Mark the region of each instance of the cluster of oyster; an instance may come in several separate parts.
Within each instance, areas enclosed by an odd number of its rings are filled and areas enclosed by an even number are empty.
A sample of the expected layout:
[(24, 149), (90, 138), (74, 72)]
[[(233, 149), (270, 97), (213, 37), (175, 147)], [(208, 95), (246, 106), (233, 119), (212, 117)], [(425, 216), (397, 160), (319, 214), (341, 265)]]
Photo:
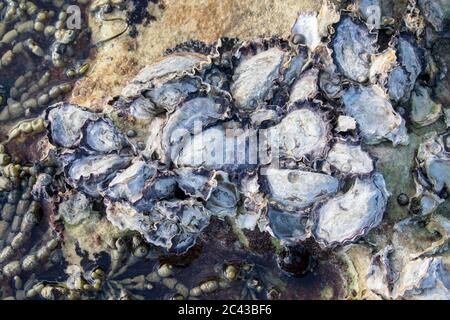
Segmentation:
[[(442, 115), (442, 105), (432, 100), (432, 90), (420, 79), (439, 78), (439, 70), (426, 49), (417, 42), (417, 34), (422, 34), (420, 16), (413, 15), (418, 9), (412, 4), (411, 15), (405, 18), (406, 32), (389, 33), (388, 45), (383, 42), (390, 23), (371, 13), (367, 8), (379, 7), (378, 1), (361, 1), (343, 12), (326, 0), (319, 13), (301, 13), (293, 26), (290, 41), (276, 38), (241, 41), (225, 38), (210, 46), (198, 46), (195, 42), (179, 45), (153, 64), (146, 66), (101, 113), (65, 102), (49, 106), (44, 114), (46, 147), (45, 158), (59, 164), (55, 176), (39, 175), (33, 196), (53, 204), (55, 213), (67, 227), (75, 226), (92, 214), (94, 205), (101, 208), (110, 224), (124, 235), (131, 233), (140, 235), (133, 256), (147, 256), (147, 246), (154, 246), (167, 253), (182, 254), (192, 248), (213, 217), (225, 220), (241, 229), (265, 231), (287, 246), (311, 239), (323, 249), (338, 250), (357, 241), (381, 224), (390, 194), (368, 146), (383, 143), (395, 148), (409, 144), (406, 122), (419, 127), (435, 123)], [(401, 263), (401, 270), (394, 271), (388, 256), (400, 246), (388, 245), (373, 256), (367, 276), (367, 287), (383, 298), (408, 298), (425, 295), (436, 298), (449, 297), (449, 275), (437, 253), (441, 253), (446, 241)], [(418, 192), (419, 210), (422, 217), (432, 213), (443, 200), (450, 178), (450, 136), (446, 133), (434, 135), (420, 147), (417, 157), (419, 168), (415, 174)], [(426, 1), (418, 1), (427, 21), (438, 33), (445, 29), (445, 13), (441, 7)], [(116, 243), (113, 249), (120, 253), (121, 244)], [(21, 125), (10, 138), (20, 134)], [(98, 283), (102, 275), (94, 273)], [(8, 269), (2, 273), (16, 275)], [(409, 103), (411, 108), (407, 114), (405, 108)]]

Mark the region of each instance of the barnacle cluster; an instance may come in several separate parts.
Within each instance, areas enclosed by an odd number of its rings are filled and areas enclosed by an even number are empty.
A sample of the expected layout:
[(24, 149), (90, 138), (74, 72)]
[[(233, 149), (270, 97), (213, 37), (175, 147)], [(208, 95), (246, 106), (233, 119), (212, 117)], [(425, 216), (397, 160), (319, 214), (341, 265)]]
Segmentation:
[[(343, 269), (333, 281), (345, 283), (342, 297), (399, 299), (450, 298), (449, 258), (447, 252), (450, 222), (445, 211), (450, 179), (450, 132), (441, 129), (447, 100), (438, 91), (446, 82), (448, 53), (433, 54), (436, 44), (448, 35), (449, 6), (439, 1), (410, 1), (402, 21), (396, 22), (377, 1), (357, 0), (344, 8), (325, 0), (319, 12), (301, 12), (293, 25), (289, 40), (276, 37), (247, 40), (223, 37), (213, 44), (191, 41), (177, 45), (138, 73), (101, 111), (65, 102), (42, 103), (46, 108), (38, 118), (17, 122), (0, 148), (1, 171), (0, 283), (5, 283), (1, 297), (59, 299), (143, 299), (154, 296), (176, 299), (229, 296), (243, 298), (279, 298), (287, 284), (274, 280), (273, 271), (285, 277), (303, 277), (328, 263)], [(416, 194), (394, 194), (382, 163), (388, 154), (410, 150), (415, 151), (412, 175)], [(222, 241), (214, 254), (223, 256), (209, 272), (183, 279), (183, 266), (194, 264), (198, 250), (212, 250), (207, 246)], [(112, 1), (98, 1), (93, 12), (102, 16), (126, 4)], [(395, 201), (407, 211), (408, 217), (385, 219)], [(58, 268), (59, 277), (53, 281), (40, 276), (37, 269)], [(270, 266), (257, 265), (261, 255), (277, 255)], [(39, 237), (29, 243), (34, 227)], [(333, 293), (321, 292), (322, 297), (338, 295), (327, 287)], [(22, 274), (32, 275), (23, 283)], [(244, 258), (250, 252), (255, 261)]]

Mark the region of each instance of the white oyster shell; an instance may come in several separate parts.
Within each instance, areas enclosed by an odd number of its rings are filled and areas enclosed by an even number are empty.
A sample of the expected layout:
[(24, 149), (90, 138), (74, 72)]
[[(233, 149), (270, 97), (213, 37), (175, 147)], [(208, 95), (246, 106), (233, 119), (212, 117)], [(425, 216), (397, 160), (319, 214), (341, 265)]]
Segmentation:
[(273, 81), (279, 78), (280, 74), (280, 70), (285, 54), (282, 50), (274, 47), (250, 57), (246, 57), (239, 64), (234, 73), (234, 81), (231, 86), (231, 92), (238, 108), (242, 110), (250, 111), (255, 109), (257, 105), (267, 99), (271, 93), (271, 88), (273, 85)]
[(300, 160), (304, 158), (308, 158), (315, 159), (324, 156), (330, 136), (330, 127), (321, 111), (308, 108), (303, 108), (292, 111), (286, 115), (280, 123), (269, 130), (270, 136), (278, 145), (278, 152), (281, 157), (292, 158), (296, 160)]
[(327, 156), (326, 162), (333, 167), (337, 169), (341, 172), (347, 174), (360, 174), (362, 175), (371, 173), (374, 169), (373, 160), (367, 152), (363, 151), (360, 145), (355, 145), (341, 141), (339, 141), (333, 145), (329, 152)]
[(344, 111), (353, 117), (357, 122), (362, 135), (366, 142), (374, 144), (386, 140), (392, 141), (394, 145), (401, 144), (408, 144), (409, 140), (406, 129), (404, 120), (399, 114), (395, 112), (384, 91), (376, 85), (368, 86), (351, 86), (345, 93), (343, 97)]
[(105, 195), (114, 200), (126, 200), (131, 203), (134, 203), (142, 198), (146, 181), (156, 175), (157, 171), (156, 166), (147, 164), (143, 161), (136, 161), (126, 169), (116, 175), (114, 179), (109, 183), (108, 188), (105, 193)]
[(354, 241), (359, 237), (364, 235), (371, 229), (376, 226), (381, 222), (387, 203), (387, 199), (389, 195), (386, 189), (384, 179), (380, 174), (376, 173), (372, 177), (363, 179), (357, 178), (353, 186), (345, 193), (334, 197), (317, 207), (314, 211), (315, 222), (313, 229), (313, 235), (318, 242), (326, 246), (332, 246), (349, 242)]
[(326, 199), (338, 191), (339, 184), (339, 180), (329, 175), (321, 173), (298, 170), (268, 168), (266, 171), (267, 186), (269, 190), (268, 194), (271, 200), (276, 202), (280, 205), (293, 208), (305, 208), (320, 200)]
[(393, 297), (396, 299), (413, 299), (417, 300), (421, 299), (430, 300), (450, 300), (450, 275), (443, 263), (442, 258), (438, 257), (433, 258), (426, 258), (413, 260), (407, 264), (402, 271), (400, 277), (393, 291)]
[(186, 102), (170, 116), (164, 128), (162, 138), (162, 146), (165, 151), (170, 154), (172, 159), (176, 156), (180, 147), (183, 143), (184, 139), (188, 138), (191, 134), (198, 133), (205, 127), (218, 121), (226, 116), (226, 107), (210, 98), (202, 97), (198, 97)]

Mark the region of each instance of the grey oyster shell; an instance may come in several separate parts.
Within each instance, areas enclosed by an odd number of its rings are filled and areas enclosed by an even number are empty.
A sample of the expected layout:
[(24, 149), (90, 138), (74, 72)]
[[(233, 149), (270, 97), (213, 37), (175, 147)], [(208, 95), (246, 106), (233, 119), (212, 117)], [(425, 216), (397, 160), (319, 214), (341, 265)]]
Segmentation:
[(441, 117), (442, 113), (442, 105), (439, 103), (433, 101), (430, 96), (432, 91), (429, 88), (416, 84), (415, 88), (411, 95), (411, 119), (417, 126), (421, 127), (429, 125), (437, 121)]
[(147, 214), (138, 211), (126, 202), (107, 202), (107, 218), (114, 225), (122, 230), (131, 230), (139, 232), (147, 242), (166, 249), (167, 251), (182, 254), (195, 244), (196, 240), (200, 233), (209, 223), (209, 214), (203, 207), (192, 201), (159, 201), (154, 207), (152, 211)]
[(322, 204), (318, 205), (314, 210), (314, 219), (313, 236), (319, 243), (325, 246), (332, 246), (351, 242), (360, 237), (365, 235), (368, 231), (375, 227), (381, 222), (386, 206), (389, 194), (386, 189), (383, 177), (376, 172), (372, 177), (362, 179), (357, 178), (353, 186), (345, 193), (330, 199)]
[(397, 66), (390, 72), (387, 85), (390, 98), (395, 102), (407, 102), (409, 99), (418, 77), (423, 72), (423, 50), (408, 36), (401, 35), (395, 40), (399, 65)]
[(82, 137), (82, 128), (88, 120), (95, 120), (99, 117), (92, 112), (86, 111), (76, 105), (65, 103), (59, 103), (49, 110), (47, 118), (50, 124), (50, 129), (52, 140), (53, 142), (62, 147), (69, 148), (75, 147), (79, 142)]
[(339, 187), (339, 180), (329, 175), (321, 173), (307, 171), (299, 169), (280, 169), (268, 168), (265, 173), (264, 177), (267, 182), (268, 194), (270, 200), (285, 208), (299, 209), (308, 207), (316, 202), (327, 198), (337, 192)]
[(192, 73), (196, 67), (208, 62), (208, 58), (205, 56), (200, 54), (188, 52), (181, 53), (174, 53), (168, 56), (163, 57), (158, 61), (142, 69), (139, 73), (122, 91), (122, 96), (126, 99), (131, 99), (139, 97), (143, 92), (150, 89), (155, 85), (165, 83), (180, 75)]
[(240, 198), (236, 185), (229, 180), (228, 175), (224, 172), (217, 172), (215, 178), (217, 182), (217, 186), (212, 190), (211, 194), (206, 203), (205, 207), (214, 215), (220, 218), (227, 216), (236, 216), (237, 205)]
[[(273, 82), (280, 77), (280, 72), (286, 53), (277, 47), (274, 47), (267, 50), (259, 52), (254, 55), (240, 57), (241, 59), (234, 73), (233, 80), (231, 87), (231, 93), (238, 109), (245, 111), (252, 111), (261, 103), (271, 97)], [(238, 51), (238, 56), (244, 55)]]
[(367, 27), (361, 23), (358, 22), (347, 16), (341, 19), (337, 26), (335, 35), (332, 41), (332, 45), (334, 61), (340, 73), (350, 79), (361, 83), (368, 80), (371, 61), (371, 55), (375, 53), (375, 45), (376, 37), (370, 33)]
[(150, 99), (154, 106), (153, 110), (153, 114), (164, 112), (162, 111), (173, 112), (189, 95), (198, 91), (199, 83), (197, 79), (186, 77), (180, 79), (176, 79), (163, 84), (159, 84), (150, 90), (144, 93), (146, 98)]
[[(419, 164), (431, 185), (432, 190), (436, 193), (440, 193), (445, 187), (450, 185), (450, 154), (448, 150), (447, 144), (449, 134), (447, 133), (440, 135), (435, 134), (419, 146), (417, 157)], [(424, 187), (428, 187), (426, 182), (424, 180)]]
[(117, 152), (121, 150), (127, 146), (127, 142), (125, 137), (109, 120), (105, 119), (100, 119), (93, 122), (89, 122), (84, 130), (83, 141), (83, 146), (95, 152), (102, 153), (106, 153)]
[(114, 178), (118, 170), (126, 168), (131, 163), (131, 157), (123, 156), (112, 154), (110, 155), (92, 155), (80, 157), (72, 156), (72, 158), (75, 157), (65, 168), (67, 182), (71, 185), (91, 196), (96, 197), (100, 196), (100, 192), (106, 188), (108, 182)]
[(349, 115), (353, 117), (357, 122), (363, 138), (365, 139), (367, 143), (375, 144), (385, 140), (390, 140), (395, 145), (401, 144), (403, 145), (408, 144), (409, 140), (404, 120), (399, 114), (395, 112), (388, 98), (382, 89), (378, 85), (366, 86), (359, 85), (357, 86), (351, 86), (345, 93), (342, 99), (344, 104), (344, 111)]
[(359, 175), (363, 175), (370, 174), (374, 169), (373, 160), (368, 153), (363, 150), (360, 145), (356, 144), (356, 145), (349, 142), (341, 141), (337, 141), (331, 148), (327, 155), (326, 162), (330, 167), (336, 168), (340, 172), (346, 174)]

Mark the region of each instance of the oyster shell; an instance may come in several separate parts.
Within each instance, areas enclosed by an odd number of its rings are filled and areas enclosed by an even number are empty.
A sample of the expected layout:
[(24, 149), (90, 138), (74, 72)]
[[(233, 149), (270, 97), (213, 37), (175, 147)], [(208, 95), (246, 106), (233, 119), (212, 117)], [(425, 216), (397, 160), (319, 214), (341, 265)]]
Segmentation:
[[(291, 158), (296, 160), (300, 160), (304, 158), (314, 160), (323, 157), (326, 151), (328, 142), (331, 136), (330, 130), (330, 126), (325, 117), (325, 114), (317, 108), (313, 109), (312, 104), (305, 104), (299, 109), (292, 111), (285, 116), (279, 124), (269, 129), (269, 133), (279, 148), (278, 152), (281, 157)], [(275, 148), (272, 145), (272, 150)]]
[(350, 79), (361, 83), (368, 81), (372, 54), (374, 54), (376, 49), (375, 46), (376, 37), (370, 33), (367, 27), (347, 16), (340, 19), (340, 21), (337, 26), (335, 35), (332, 41), (332, 45), (334, 61), (340, 73)]
[(297, 169), (293, 170), (287, 169), (279, 169), (267, 168), (264, 179), (265, 178), (267, 182), (268, 194), (270, 200), (276, 202), (279, 206), (296, 209), (306, 208), (318, 201), (326, 199), (338, 191), (339, 185), (339, 180), (329, 175), (321, 173), (313, 172)]
[(317, 15), (316, 13), (300, 13), (298, 17), (291, 30), (291, 34), (295, 44), (302, 44), (307, 46), (310, 51), (314, 51), (317, 46), (321, 43), (321, 38), (319, 34), (319, 31)]
[(162, 248), (170, 252), (181, 254), (185, 252), (195, 244), (196, 240), (200, 233), (209, 223), (209, 216), (207, 211), (201, 206), (192, 201), (160, 201), (153, 207), (152, 211), (147, 214), (138, 211), (127, 202), (110, 202), (106, 202), (107, 208), (107, 218), (114, 225), (122, 230), (131, 230), (139, 232), (145, 239), (146, 241)]
[(170, 116), (164, 128), (162, 136), (162, 148), (169, 154), (172, 161), (178, 153), (180, 147), (184, 139), (188, 138), (190, 134), (198, 133), (201, 129), (218, 121), (226, 117), (226, 106), (218, 102), (211, 98), (203, 97), (198, 97), (186, 102)]
[(69, 148), (75, 147), (79, 142), (82, 136), (82, 128), (88, 120), (96, 120), (99, 116), (91, 112), (86, 111), (76, 105), (65, 103), (59, 103), (49, 110), (47, 117), (50, 124), (50, 129), (52, 140), (53, 142), (62, 147)]
[(345, 174), (349, 174), (360, 175), (370, 174), (374, 169), (373, 160), (367, 152), (363, 151), (360, 145), (356, 145), (342, 141), (339, 141), (333, 145), (328, 153), (326, 160), (327, 164), (335, 168), (341, 172)]
[(104, 190), (108, 182), (114, 178), (118, 170), (126, 168), (131, 161), (130, 157), (112, 154), (110, 155), (91, 155), (82, 157), (70, 156), (74, 159), (66, 166), (65, 171), (66, 180), (69, 184), (91, 196), (96, 197), (100, 196), (100, 191)]
[(429, 125), (435, 122), (439, 119), (442, 114), (442, 105), (433, 101), (430, 96), (431, 90), (428, 88), (417, 84), (411, 96), (411, 119), (417, 126), (421, 127)]
[(421, 166), (424, 170), (428, 179), (431, 183), (435, 193), (440, 193), (445, 187), (450, 185), (450, 159), (447, 144), (448, 138), (448, 134), (446, 133), (442, 135), (435, 134), (419, 146), (417, 157)]
[(395, 40), (399, 65), (394, 68), (391, 72), (388, 79), (388, 91), (391, 99), (396, 102), (407, 102), (414, 87), (419, 74), (423, 71), (423, 49), (420, 48), (410, 36), (401, 35)]
[(357, 178), (353, 186), (345, 193), (332, 198), (322, 204), (318, 205), (314, 210), (314, 220), (313, 235), (318, 242), (325, 246), (333, 246), (353, 241), (362, 236), (381, 222), (386, 206), (389, 194), (386, 189), (384, 180), (381, 174), (376, 173), (371, 177), (361, 179)]
[(280, 77), (280, 73), (281, 67), (286, 55), (284, 51), (276, 47), (260, 52), (255, 55), (242, 57), (241, 60), (234, 73), (233, 80), (231, 87), (231, 93), (238, 109), (245, 111), (252, 111), (261, 103), (270, 97), (271, 93), (271, 89), (274, 81)]
[(151, 88), (157, 83), (161, 84), (169, 81), (176, 77), (185, 73), (193, 72), (195, 68), (200, 66), (209, 62), (207, 56), (201, 54), (189, 52), (177, 52), (162, 58), (156, 62), (143, 68), (139, 73), (122, 91), (121, 96), (127, 99), (132, 99), (141, 95), (141, 93)]
[(410, 262), (405, 266), (401, 273), (400, 278), (393, 291), (393, 296), (396, 300), (400, 298), (407, 299), (420, 299), (433, 300), (437, 299), (450, 300), (450, 275), (443, 263), (442, 258), (436, 257), (432, 258), (417, 259)]
[(89, 122), (83, 132), (83, 147), (87, 146), (86, 147), (95, 152), (102, 153), (106, 153), (117, 152), (121, 150), (128, 144), (125, 137), (109, 120), (104, 119), (100, 119), (93, 122)]
[(268, 213), (268, 218), (269, 222), (267, 226), (268, 232), (273, 236), (281, 240), (288, 242), (295, 242), (302, 241), (306, 239), (311, 235), (308, 229), (308, 215), (300, 211), (298, 212), (290, 212), (283, 210), (277, 209), (279, 208), (273, 206), (269, 206)]
[(148, 164), (143, 161), (137, 161), (118, 174), (111, 181), (106, 189), (105, 194), (107, 197), (116, 201), (125, 200), (133, 204), (143, 197), (144, 193), (144, 189), (146, 181), (154, 177), (157, 173), (157, 169), (155, 165)]
[(390, 140), (395, 145), (401, 144), (406, 145), (410, 141), (406, 131), (405, 122), (399, 114), (395, 112), (386, 95), (380, 87), (376, 85), (368, 86), (357, 85), (359, 86), (351, 86), (345, 93), (343, 97), (344, 111), (351, 116), (357, 121), (360, 130), (363, 137), (368, 143), (375, 144), (385, 140)]
[(298, 101), (302, 101), (314, 98), (318, 93), (318, 85), (319, 69), (313, 68), (302, 73), (299, 78), (298, 77), (291, 89), (288, 105)]

